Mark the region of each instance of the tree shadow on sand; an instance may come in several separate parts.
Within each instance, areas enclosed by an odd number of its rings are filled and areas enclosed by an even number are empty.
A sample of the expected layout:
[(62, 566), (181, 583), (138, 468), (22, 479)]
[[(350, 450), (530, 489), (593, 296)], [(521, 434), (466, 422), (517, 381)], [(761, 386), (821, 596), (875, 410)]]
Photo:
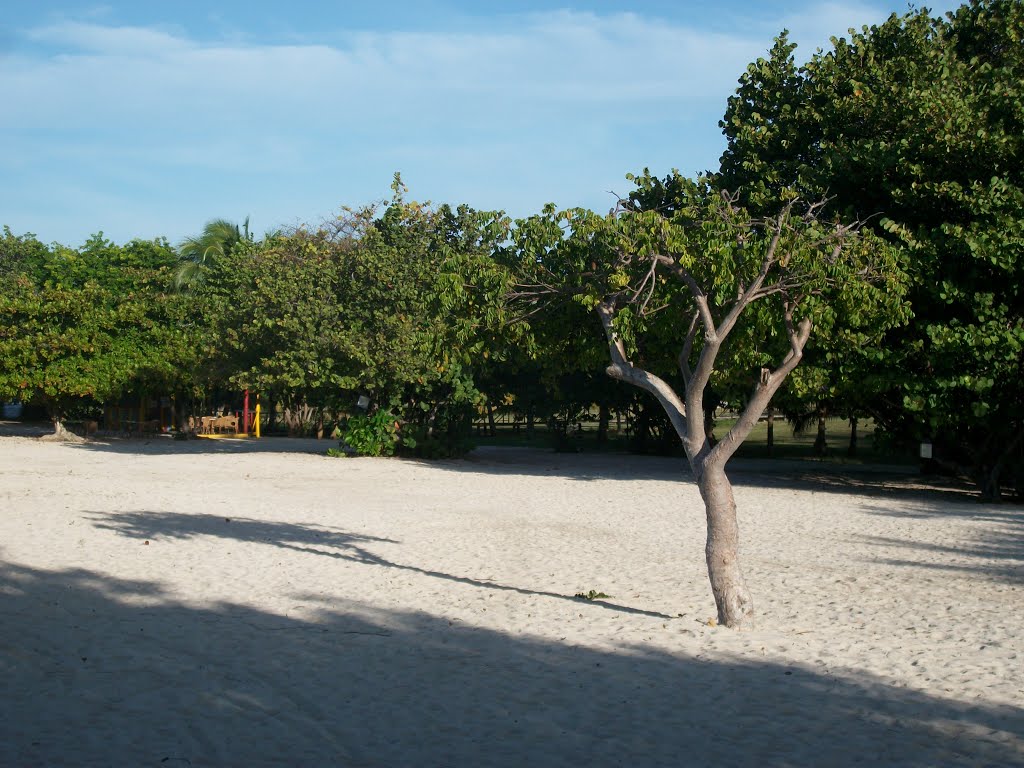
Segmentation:
[(75, 445), (76, 449), (94, 452), (128, 455), (144, 454), (149, 455), (239, 454), (252, 453), (312, 454), (326, 456), (326, 451), (337, 446), (337, 440), (291, 437), (238, 438), (230, 437), (196, 438), (184, 440), (175, 439), (168, 435), (143, 437), (107, 437), (93, 438)]
[(116, 580), (88, 570), (47, 571), (8, 564), (0, 568), (1, 643), (5, 693), (0, 702), (0, 764), (7, 765), (486, 766), (947, 766), (1024, 764), (1024, 713), (1020, 708), (960, 702), (892, 686), (868, 676), (838, 677), (799, 667), (739, 660), (714, 662), (639, 646), (607, 651), (497, 632), (422, 612), (397, 613), (341, 600), (313, 620), (281, 616), (231, 602), (201, 607), (181, 603), (150, 582)]
[[(210, 536), (244, 542), (264, 543), (277, 547), (314, 555), (409, 572), (486, 589), (577, 601), (576, 596), (529, 589), (427, 569), (390, 560), (370, 550), (368, 544), (398, 544), (396, 540), (348, 533), (320, 525), (276, 522), (235, 517), (228, 518), (203, 513), (191, 514), (151, 511), (128, 512), (85, 512), (95, 527), (114, 531), (119, 534), (142, 540), (186, 539), (202, 536)], [(672, 618), (665, 614), (620, 605), (604, 600), (590, 604), (609, 610), (664, 619)]]
[[(859, 536), (858, 540), (879, 548), (904, 553), (901, 557), (884, 558), (879, 561), (889, 564), (976, 574), (1009, 583), (1024, 584), (1024, 509), (1018, 506), (968, 503), (954, 504), (938, 504), (919, 501), (911, 506), (902, 505), (897, 509), (881, 506), (868, 505), (863, 508), (870, 514), (921, 520), (959, 518), (979, 523), (969, 540), (951, 542), (942, 544), (870, 535)], [(924, 553), (925, 559), (914, 559), (914, 553)]]
[[(923, 477), (913, 468), (905, 467), (803, 460), (737, 458), (729, 462), (726, 470), (731, 482), (737, 487), (780, 488), (869, 496), (931, 499), (944, 498), (959, 500), (970, 499), (974, 493), (972, 489), (949, 478)], [(615, 480), (658, 480), (694, 483), (692, 474), (685, 458), (623, 454), (561, 454), (529, 448), (513, 448), (489, 446), (477, 449), (464, 461), (439, 462), (431, 465), (455, 472), (537, 476), (557, 476), (582, 481)]]

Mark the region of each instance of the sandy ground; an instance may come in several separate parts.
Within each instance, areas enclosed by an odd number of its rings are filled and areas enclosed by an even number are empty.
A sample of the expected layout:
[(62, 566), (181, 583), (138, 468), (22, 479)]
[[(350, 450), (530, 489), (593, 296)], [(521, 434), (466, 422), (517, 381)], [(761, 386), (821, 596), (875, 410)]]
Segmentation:
[[(677, 459), (564, 455), (514, 449), (481, 449), (468, 461), (432, 463), (324, 457), (316, 442), (131, 440), (64, 445), (0, 436), (0, 766), (1024, 766), (1024, 509), (981, 505), (960, 493), (914, 488), (912, 478), (859, 473), (842, 481), (753, 464), (733, 467), (743, 540), (743, 561), (759, 615), (756, 629), (741, 633), (707, 625), (715, 612), (703, 565), (703, 510), (698, 493)], [(591, 589), (611, 596), (591, 602), (573, 596)]]

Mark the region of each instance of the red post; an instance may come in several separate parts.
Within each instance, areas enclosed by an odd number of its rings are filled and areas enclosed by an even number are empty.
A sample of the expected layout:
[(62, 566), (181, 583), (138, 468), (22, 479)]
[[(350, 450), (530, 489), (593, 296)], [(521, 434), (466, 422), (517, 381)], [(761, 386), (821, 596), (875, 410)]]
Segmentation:
[(243, 418), (244, 432), (248, 436), (249, 430), (249, 391), (247, 388), (244, 392)]

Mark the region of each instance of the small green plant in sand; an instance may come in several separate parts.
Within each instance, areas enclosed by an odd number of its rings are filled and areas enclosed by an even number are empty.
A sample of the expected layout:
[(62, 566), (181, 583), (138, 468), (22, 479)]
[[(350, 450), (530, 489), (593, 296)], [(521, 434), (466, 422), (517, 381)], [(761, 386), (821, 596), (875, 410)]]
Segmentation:
[(582, 592), (574, 594), (574, 598), (588, 600), (590, 601), (607, 598), (612, 597), (605, 593), (593, 590), (589, 590), (586, 594)]

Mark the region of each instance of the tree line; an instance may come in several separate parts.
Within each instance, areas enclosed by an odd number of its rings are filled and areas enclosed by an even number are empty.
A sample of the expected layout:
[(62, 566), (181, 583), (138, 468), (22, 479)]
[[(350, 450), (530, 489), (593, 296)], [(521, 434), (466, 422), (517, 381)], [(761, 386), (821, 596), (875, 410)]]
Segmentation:
[[(824, 311), (773, 405), (792, 416), (871, 417), (883, 438), (906, 448), (928, 440), (947, 461), (968, 468), (987, 497), (1020, 485), (1022, 439), (1021, 355), (1022, 139), (1020, 3), (977, 0), (940, 19), (918, 10), (834, 40), (800, 66), (785, 34), (745, 72), (720, 124), (728, 143), (718, 171), (696, 179), (640, 173), (635, 189), (611, 216), (551, 209), (515, 223), (498, 212), (408, 202), (399, 183), (389, 204), (344, 212), (335, 220), (255, 240), (249, 230), (219, 219), (175, 248), (162, 239), (117, 245), (97, 236), (75, 249), (4, 231), (1, 247), (0, 397), (43, 403), (60, 426), (68, 410), (141, 390), (179, 393), (183, 400), (214, 387), (251, 388), (290, 406), (346, 410), (359, 392), (406, 425), (406, 445), (444, 433), (454, 443), (474, 406), (509, 398), (530, 415), (621, 405), (636, 397), (602, 378), (607, 295), (615, 294), (613, 325), (647, 367), (670, 383), (686, 377), (678, 362), (682, 299), (662, 296), (657, 265), (645, 261), (651, 249), (672, 250), (680, 232), (707, 267), (708, 307), (724, 308), (750, 233), (767, 231), (785, 209), (791, 219), (813, 207), (816, 222), (840, 222), (895, 253), (886, 265), (886, 302), (861, 292), (835, 301), (816, 288), (811, 302)], [(773, 321), (787, 311), (774, 295), (733, 330), (700, 403), (710, 413), (723, 402), (740, 411), (752, 396), (754, 380), (789, 342)], [(696, 355), (708, 340), (706, 318), (700, 315), (687, 351)], [(721, 226), (720, 238), (694, 241), (694, 229)], [(630, 259), (651, 271), (646, 283), (630, 273)], [(644, 301), (622, 301), (627, 288)]]

